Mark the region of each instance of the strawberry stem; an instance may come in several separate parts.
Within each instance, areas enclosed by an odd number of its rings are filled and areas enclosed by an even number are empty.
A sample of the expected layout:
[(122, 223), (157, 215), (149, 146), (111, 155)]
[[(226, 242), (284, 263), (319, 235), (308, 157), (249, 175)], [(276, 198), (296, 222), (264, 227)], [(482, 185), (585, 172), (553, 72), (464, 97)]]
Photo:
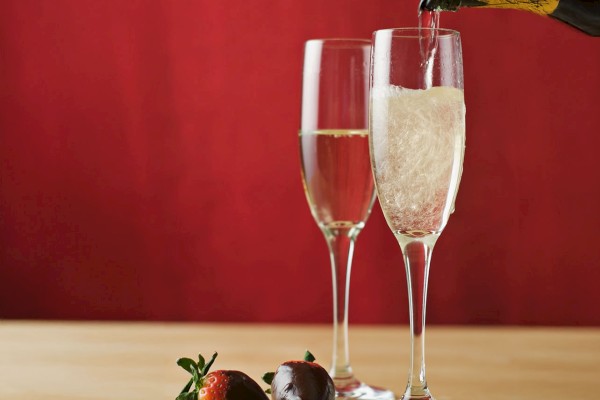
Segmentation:
[(194, 383), (194, 379), (192, 376), (188, 382), (185, 387), (181, 390), (180, 395), (184, 393), (187, 393), (193, 384)]

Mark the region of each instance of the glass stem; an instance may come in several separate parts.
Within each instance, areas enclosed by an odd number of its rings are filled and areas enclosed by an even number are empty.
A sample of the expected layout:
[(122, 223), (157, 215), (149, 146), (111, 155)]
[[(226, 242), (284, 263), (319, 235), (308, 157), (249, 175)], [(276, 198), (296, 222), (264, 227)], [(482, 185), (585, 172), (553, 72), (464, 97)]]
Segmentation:
[(360, 229), (353, 227), (348, 228), (327, 228), (323, 230), (328, 246), (330, 255), (332, 274), (333, 300), (333, 344), (332, 365), (330, 373), (337, 388), (347, 387), (355, 381), (349, 358), (348, 323), (348, 305), (352, 259), (355, 241)]
[(404, 258), (407, 280), (409, 300), (409, 317), (410, 321), (411, 353), (407, 388), (402, 398), (403, 400), (414, 399), (433, 399), (427, 386), (425, 368), (425, 323), (427, 288), (430, 262), (433, 248), (436, 241), (439, 236), (431, 234), (420, 238), (407, 237), (402, 235), (397, 236)]

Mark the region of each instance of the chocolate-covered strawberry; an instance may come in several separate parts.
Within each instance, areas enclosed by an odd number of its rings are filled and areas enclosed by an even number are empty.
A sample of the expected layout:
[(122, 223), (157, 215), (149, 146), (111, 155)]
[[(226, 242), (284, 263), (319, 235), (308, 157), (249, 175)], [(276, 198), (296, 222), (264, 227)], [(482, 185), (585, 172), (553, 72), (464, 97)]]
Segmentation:
[(203, 357), (199, 354), (198, 361), (188, 358), (180, 358), (176, 363), (183, 368), (193, 376), (177, 397), (176, 400), (268, 400), (268, 398), (258, 384), (251, 378), (243, 372), (232, 370), (219, 370), (212, 372), (208, 372), (218, 354), (215, 352), (210, 360), (206, 364)]
[(275, 373), (268, 373), (264, 374), (263, 379), (266, 383), (271, 385), (270, 391), (272, 400), (335, 400), (335, 387), (333, 382), (327, 371), (318, 364), (314, 362), (315, 358), (311, 353), (307, 351), (303, 361), (288, 361), (281, 364), (277, 369)]

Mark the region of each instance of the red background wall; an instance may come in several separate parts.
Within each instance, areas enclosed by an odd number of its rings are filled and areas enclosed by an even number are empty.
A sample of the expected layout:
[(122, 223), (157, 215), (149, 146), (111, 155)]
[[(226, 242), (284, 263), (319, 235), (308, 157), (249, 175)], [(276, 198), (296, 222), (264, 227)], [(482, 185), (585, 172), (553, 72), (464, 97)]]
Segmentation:
[[(319, 37), (369, 37), (375, 29), (416, 24), (417, 1), (379, 0), (178, 1), (8, 0), (0, 1), (0, 318), (130, 319), (216, 321), (329, 322), (331, 317), (330, 273), (325, 242), (310, 215), (301, 187), (297, 146), (303, 41)], [(600, 325), (600, 258), (597, 241), (600, 222), (600, 169), (597, 165), (600, 142), (600, 41), (547, 18), (513, 11), (466, 10), (442, 16), (442, 26), (462, 31), (467, 105), (467, 151), (456, 211), (436, 247), (431, 268), (428, 321), (432, 323), (476, 323)], [(406, 288), (401, 253), (377, 206), (357, 243), (351, 301), (351, 323), (407, 323)]]

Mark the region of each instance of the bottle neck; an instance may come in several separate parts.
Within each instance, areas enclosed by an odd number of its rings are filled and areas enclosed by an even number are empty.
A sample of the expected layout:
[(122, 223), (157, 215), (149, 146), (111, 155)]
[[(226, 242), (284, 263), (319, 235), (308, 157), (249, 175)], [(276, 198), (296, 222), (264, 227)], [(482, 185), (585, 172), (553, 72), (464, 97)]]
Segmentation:
[(454, 11), (458, 10), (461, 6), (461, 0), (421, 0), (420, 5), (420, 10), (437, 11)]
[(556, 19), (571, 25), (592, 36), (600, 37), (600, 0), (592, 1), (566, 0), (561, 0), (556, 9), (552, 12), (551, 16)]

